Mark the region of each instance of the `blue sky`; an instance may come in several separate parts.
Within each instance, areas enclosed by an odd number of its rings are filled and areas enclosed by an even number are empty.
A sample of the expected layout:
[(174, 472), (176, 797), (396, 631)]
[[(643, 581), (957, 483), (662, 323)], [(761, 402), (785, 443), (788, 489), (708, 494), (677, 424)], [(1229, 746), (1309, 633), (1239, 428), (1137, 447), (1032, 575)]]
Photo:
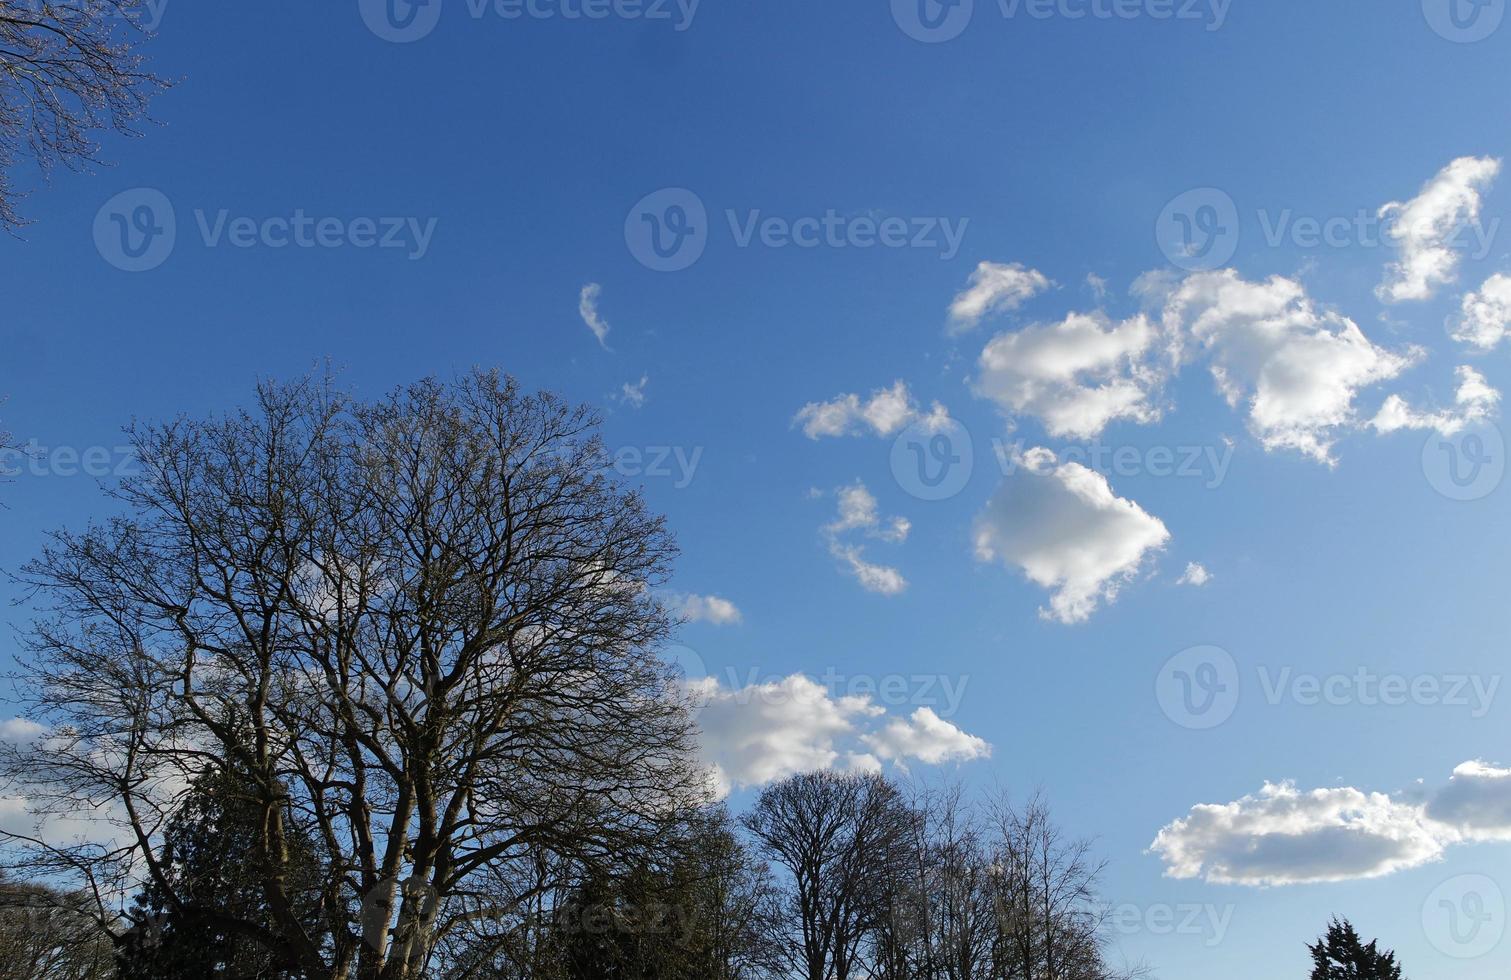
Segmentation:
[[(706, 719), (737, 804), (791, 759), (827, 759), (1048, 794), (1068, 828), (1100, 839), (1122, 952), (1173, 980), (1302, 976), (1307, 942), (1337, 913), (1399, 951), (1415, 980), (1503, 978), (1511, 964), (1504, 895), (1511, 892), (1511, 716), (1501, 691), (1511, 531), (1495, 398), (1511, 384), (1505, 328), (1511, 253), (1507, 58), (1504, 0), (1451, 14), (1446, 2), (1029, 3), (922, 8), (944, 26), (926, 29), (909, 2), (605, 7), (604, 18), (567, 17), (581, 3), (504, 6), (433, 0), (404, 35), (377, 6), (345, 2), (162, 5), (153, 64), (182, 82), (156, 105), (162, 126), (104, 148), (115, 167), (57, 178), (27, 201), (25, 240), (0, 240), (0, 421), (46, 453), (0, 490), (0, 565), (12, 569), (39, 548), (44, 530), (101, 513), (99, 488), (67, 455), (95, 448), (93, 471), (115, 468), (122, 423), (242, 404), (257, 377), (298, 375), (329, 358), (362, 394), (483, 364), (604, 407), (606, 439), (682, 540), (676, 592), (731, 602), (740, 620), (719, 624), (716, 603), (682, 637), (717, 686)], [(812, 731), (737, 694), (750, 681), (786, 690)], [(918, 461), (956, 460), (943, 500), (918, 479)], [(1413, 692), (1388, 705), (1371, 695), (1385, 677)], [(730, 743), (783, 720), (753, 754)]]

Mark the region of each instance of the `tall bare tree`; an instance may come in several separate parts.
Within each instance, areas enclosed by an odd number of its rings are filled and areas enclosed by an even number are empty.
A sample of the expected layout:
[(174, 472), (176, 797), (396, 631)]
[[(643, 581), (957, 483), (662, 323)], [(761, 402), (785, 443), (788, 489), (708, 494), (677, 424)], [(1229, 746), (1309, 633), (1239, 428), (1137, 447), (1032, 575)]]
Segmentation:
[[(556, 882), (512, 872), (557, 859), (608, 866), (658, 842), (678, 812), (703, 802), (707, 780), (691, 761), (693, 729), (667, 670), (654, 655), (673, 623), (655, 597), (675, 548), (664, 522), (615, 481), (590, 412), (482, 372), (449, 384), (422, 382), (375, 403), (358, 403), (318, 380), (260, 386), (256, 407), (215, 419), (132, 427), (142, 472), (114, 493), (122, 513), (83, 532), (61, 532), (23, 574), (52, 614), (35, 623), (21, 680), (31, 715), (50, 735), (0, 754), (0, 783), (22, 788), (39, 815), (36, 832), (10, 837), (10, 858), (34, 872), (68, 879), (90, 895), (103, 925), (122, 896), (150, 882), (161, 900), (261, 947), (278, 967), (300, 977), (405, 980), (423, 975), (448, 935), (508, 921)], [(263, 896), (255, 920), (228, 909), (189, 909), (163, 852), (164, 829), (193, 779), (210, 770), (239, 772), (257, 813), (247, 865)], [(326, 874), (318, 889), (319, 931), (307, 928), (308, 878), (291, 866), (291, 821), (310, 835)], [(98, 823), (92, 842), (59, 839), (48, 825), (63, 815)]]
[(869, 941), (891, 912), (891, 886), (903, 856), (903, 845), (913, 816), (898, 788), (879, 774), (844, 774), (825, 771), (793, 776), (764, 790), (744, 821), (764, 856), (787, 871), (791, 888), (785, 948), (790, 967), (807, 980), (849, 980), (869, 975), (865, 959)]
[(1105, 961), (1107, 908), (1099, 901), (1098, 885), (1106, 864), (1095, 857), (1091, 840), (1069, 838), (1054, 821), (1045, 798), (1037, 794), (1020, 807), (1001, 797), (989, 804), (987, 856), (998, 919), (994, 974), (1012, 980), (1110, 980), (1120, 974)]
[(133, 136), (148, 114), (149, 102), (168, 83), (144, 69), (140, 44), (162, 0), (0, 0), (0, 229), (15, 230), (25, 223), (17, 209), (20, 196), (11, 176), (24, 160), (32, 160), (44, 178), (56, 165), (79, 170), (97, 162), (98, 136), (106, 130)]

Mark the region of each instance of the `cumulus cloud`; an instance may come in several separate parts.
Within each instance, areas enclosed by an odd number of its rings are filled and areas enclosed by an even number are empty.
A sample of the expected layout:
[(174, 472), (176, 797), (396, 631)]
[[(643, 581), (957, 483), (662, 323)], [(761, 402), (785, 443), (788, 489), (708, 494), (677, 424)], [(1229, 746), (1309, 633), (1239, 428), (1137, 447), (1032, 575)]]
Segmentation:
[(845, 540), (846, 536), (857, 533), (892, 544), (904, 542), (911, 530), (911, 523), (904, 517), (882, 518), (876, 498), (861, 481), (836, 490), (837, 510), (836, 518), (822, 528), (832, 554), (867, 591), (894, 597), (907, 589), (907, 582), (902, 573), (893, 567), (868, 561), (862, 548)]
[(1114, 324), (1103, 312), (1072, 314), (1061, 321), (999, 334), (986, 345), (980, 356), (976, 390), (1010, 414), (1029, 414), (1040, 418), (1051, 436), (1085, 438), (1097, 436), (1108, 423), (1122, 418), (1145, 423), (1157, 420), (1160, 413), (1150, 398), (1162, 379), (1150, 360), (1160, 333), (1144, 314)]
[(972, 273), (965, 289), (955, 296), (949, 310), (951, 333), (961, 333), (974, 328), (989, 314), (1011, 311), (1032, 297), (1049, 289), (1054, 284), (1041, 273), (1017, 263), (1001, 264), (982, 260)]
[(942, 425), (949, 415), (937, 401), (926, 415), (921, 411), (904, 381), (898, 379), (891, 387), (874, 390), (867, 399), (853, 393), (839, 395), (826, 402), (810, 402), (797, 412), (792, 425), (800, 426), (807, 437), (816, 440), (823, 437), (870, 434), (884, 437), (894, 434), (915, 421), (933, 420)]
[(862, 741), (872, 749), (878, 758), (888, 760), (903, 760), (914, 759), (934, 766), (947, 761), (967, 761), (991, 756), (991, 746), (983, 739), (970, 735), (937, 715), (930, 707), (920, 707), (907, 719), (893, 718), (878, 732), (862, 736)]
[(1273, 886), (1372, 878), (1432, 862), (1441, 856), (1443, 844), (1427, 823), (1420, 807), (1395, 801), (1383, 793), (1365, 793), (1349, 787), (1302, 792), (1289, 782), (1265, 785), (1259, 793), (1227, 804), (1202, 804), (1161, 830), (1150, 849), (1166, 863), (1166, 876), (1179, 879), (1201, 878), (1210, 883)]
[(1358, 425), (1354, 399), (1363, 388), (1396, 377), (1418, 358), (1420, 352), (1395, 353), (1374, 345), (1353, 321), (1333, 311), (1318, 309), (1299, 282), (1277, 276), (1262, 282), (1245, 281), (1233, 269), (1194, 274), (1168, 288), (1163, 309), (1164, 326), (1203, 353), (1219, 389), (1231, 406), (1247, 411), (1249, 429), (1267, 450), (1294, 449), (1321, 462), (1332, 463), (1331, 449), (1340, 432)]
[(581, 288), (579, 299), (579, 312), (581, 317), (603, 348), (607, 349), (606, 338), (610, 331), (610, 325), (599, 315), (598, 306), (601, 293), (601, 285), (597, 283), (588, 283)]
[(1462, 299), (1460, 315), (1450, 321), (1451, 334), (1455, 340), (1469, 344), (1483, 351), (1491, 350), (1511, 335), (1511, 275), (1495, 274), (1488, 278), (1477, 291), (1468, 294)]
[(1163, 548), (1170, 536), (1164, 524), (1130, 500), (1116, 497), (1104, 476), (1076, 462), (1059, 463), (1050, 449), (1034, 448), (1014, 460), (1014, 471), (1003, 483), (976, 522), (974, 536), (976, 555), (983, 561), (997, 560), (1022, 570), (1032, 582), (1052, 590), (1049, 608), (1040, 614), (1066, 624), (1086, 620), (1102, 602), (1113, 602), (1121, 586), (1134, 577), (1150, 554)]
[(1427, 816), (1448, 828), (1448, 833), (1466, 840), (1493, 841), (1511, 841), (1511, 769), (1501, 768), (1477, 760), (1464, 763), (1455, 768), (1450, 783), (1432, 799), (1427, 808)]
[(1399, 259), (1387, 267), (1385, 279), (1375, 292), (1382, 302), (1392, 303), (1431, 298), (1438, 285), (1454, 282), (1460, 258), (1455, 240), (1467, 224), (1479, 221), (1482, 194), (1498, 175), (1501, 161), (1491, 158), (1462, 157), (1453, 161), (1423, 186), (1418, 196), (1407, 202), (1392, 202), (1379, 209), (1379, 217), (1386, 223), (1387, 234), (1399, 252)]
[(1455, 408), (1427, 412), (1414, 409), (1399, 395), (1393, 394), (1388, 397), (1370, 424), (1382, 434), (1404, 429), (1434, 430), (1446, 436), (1451, 436), (1466, 426), (1492, 416), (1500, 399), (1500, 393), (1488, 384), (1484, 376), (1472, 367), (1460, 366), (1455, 370), (1458, 381), (1455, 397)]
[(1195, 562), (1189, 562), (1176, 584), (1197, 587), (1203, 586), (1211, 582), (1212, 575), (1202, 564)]
[(692, 622), (705, 622), (717, 625), (728, 625), (737, 624), (742, 621), (742, 613), (732, 601), (713, 595), (682, 594), (673, 597), (673, 607), (686, 619)]
[(8, 718), (0, 722), (0, 741), (12, 743), (18, 745), (31, 742), (47, 732), (45, 727), (37, 723), (21, 718)]
[(1379, 877), (1436, 861), (1450, 845), (1511, 841), (1511, 770), (1476, 759), (1456, 766), (1448, 783), (1419, 802), (1347, 787), (1301, 791), (1291, 782), (1265, 785), (1260, 792), (1231, 803), (1199, 805), (1161, 830), (1149, 850), (1163, 859), (1169, 878), (1202, 878), (1210, 883), (1273, 886)]
[(716, 789), (725, 795), (733, 789), (759, 787), (797, 773), (821, 769), (872, 771), (882, 768), (883, 760), (899, 765), (914, 761), (930, 765), (988, 757), (990, 746), (922, 707), (908, 720), (887, 717), (887, 712), (866, 696), (834, 696), (817, 682), (799, 673), (780, 679), (729, 689), (711, 677), (695, 683), (693, 694), (698, 704), (704, 761), (713, 769)]

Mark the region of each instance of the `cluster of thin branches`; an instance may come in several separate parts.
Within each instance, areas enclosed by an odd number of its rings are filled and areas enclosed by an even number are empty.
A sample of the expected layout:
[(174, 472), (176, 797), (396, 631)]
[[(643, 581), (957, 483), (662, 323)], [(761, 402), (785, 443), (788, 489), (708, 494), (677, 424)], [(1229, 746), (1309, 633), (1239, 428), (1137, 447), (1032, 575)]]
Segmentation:
[(24, 161), (32, 161), (43, 179), (57, 166), (81, 170), (98, 163), (99, 135), (107, 130), (131, 136), (148, 117), (150, 99), (169, 84), (145, 69), (140, 47), (151, 10), (145, 0), (0, 0), (0, 227), (13, 232), (26, 223), (18, 209), (21, 194), (14, 175)]

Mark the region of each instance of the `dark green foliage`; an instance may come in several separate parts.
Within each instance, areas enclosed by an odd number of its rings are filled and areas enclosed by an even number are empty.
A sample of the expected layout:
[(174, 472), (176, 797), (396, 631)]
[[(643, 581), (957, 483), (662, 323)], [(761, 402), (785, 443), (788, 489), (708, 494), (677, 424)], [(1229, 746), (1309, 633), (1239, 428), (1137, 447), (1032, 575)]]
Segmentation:
[(1309, 980), (1402, 980), (1402, 972), (1393, 951), (1379, 952), (1377, 940), (1365, 945), (1350, 922), (1335, 918), (1330, 924), (1325, 936), (1308, 948), (1312, 956), (1314, 966)]
[[(154, 881), (135, 898), (130, 916), (134, 924), (118, 956), (119, 980), (217, 980), (222, 977), (254, 980), (293, 980), (303, 975), (274, 960), (265, 947), (246, 934), (226, 927), (231, 919), (273, 926), (261, 883), (270, 863), (257, 848), (264, 811), (255, 789), (238, 775), (216, 770), (199, 777), (165, 832), (166, 875), (179, 902), (176, 908), (167, 891)], [(288, 853), (281, 869), (291, 892), (299, 896), (298, 913), (311, 934), (320, 933), (320, 885), (324, 876), (310, 838), (285, 814)]]

